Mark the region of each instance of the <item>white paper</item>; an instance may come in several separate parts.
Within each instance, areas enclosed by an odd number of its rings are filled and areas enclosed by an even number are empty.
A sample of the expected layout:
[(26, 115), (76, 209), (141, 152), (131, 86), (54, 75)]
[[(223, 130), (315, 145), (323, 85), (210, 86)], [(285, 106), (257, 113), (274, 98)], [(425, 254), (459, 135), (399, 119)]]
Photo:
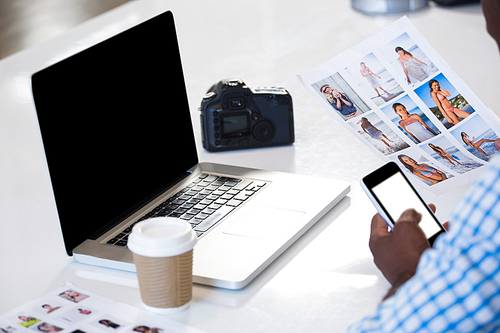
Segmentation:
[(189, 333), (200, 333), (201, 331), (172, 320), (123, 303), (119, 303), (76, 287), (70, 283), (40, 298), (0, 316), (0, 332), (57, 332), (88, 333), (123, 332), (168, 333), (178, 332)]
[[(416, 187), (425, 188), (438, 195), (474, 180), (480, 173), (489, 160), (500, 148), (500, 124), (498, 120), (451, 68), (407, 18), (403, 17), (374, 36), (336, 56), (325, 63), (299, 76), (304, 85), (326, 110), (381, 158), (397, 162)], [(442, 89), (432, 94), (429, 82), (436, 80)], [(408, 119), (403, 119), (395, 112), (394, 107), (402, 115), (401, 104), (406, 110)], [(335, 92), (327, 90), (325, 84), (343, 94), (341, 100)], [(395, 47), (404, 49), (401, 63)], [(345, 116), (335, 108), (339, 100)], [(348, 107), (349, 101), (357, 112)], [(400, 160), (411, 166), (406, 167)], [(441, 104), (439, 109), (435, 99)], [(320, 91), (321, 86), (326, 94)]]

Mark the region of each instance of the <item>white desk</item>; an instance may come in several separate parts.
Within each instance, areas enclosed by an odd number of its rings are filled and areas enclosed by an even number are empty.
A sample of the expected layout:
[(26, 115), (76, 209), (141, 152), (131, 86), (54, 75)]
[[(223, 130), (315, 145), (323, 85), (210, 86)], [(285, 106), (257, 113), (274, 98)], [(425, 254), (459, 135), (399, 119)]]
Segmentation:
[[(191, 309), (172, 318), (209, 332), (339, 332), (374, 308), (389, 286), (375, 267), (367, 245), (370, 220), (375, 211), (358, 186), (359, 178), (384, 163), (332, 118), (308, 93), (296, 77), (373, 34), (397, 19), (400, 15), (379, 17), (363, 15), (352, 10), (348, 0), (337, 1), (311, 0), (306, 2), (285, 0), (264, 1), (193, 1), (137, 0), (89, 21), (63, 35), (4, 59), (0, 64), (0, 314), (62, 286), (67, 280), (82, 288), (131, 305), (139, 305), (139, 293), (135, 274), (77, 264), (65, 255), (53, 201), (29, 86), (29, 78), (32, 73), (167, 9), (171, 9), (176, 19), (189, 97), (199, 148), (200, 160), (345, 179), (351, 182), (353, 192), (245, 289), (238, 291), (219, 290), (195, 285)], [(207, 153), (201, 148), (198, 109), (202, 95), (213, 83), (227, 77), (241, 77), (251, 86), (281, 85), (289, 89), (294, 99), (296, 142), (294, 146), (224, 153)], [(498, 88), (500, 84), (500, 61), (496, 44), (487, 34), (479, 5), (448, 9), (432, 6), (409, 16), (413, 22), (488, 107), (497, 108)], [(466, 187), (437, 198), (427, 193), (424, 197), (438, 205), (438, 216), (444, 220)]]

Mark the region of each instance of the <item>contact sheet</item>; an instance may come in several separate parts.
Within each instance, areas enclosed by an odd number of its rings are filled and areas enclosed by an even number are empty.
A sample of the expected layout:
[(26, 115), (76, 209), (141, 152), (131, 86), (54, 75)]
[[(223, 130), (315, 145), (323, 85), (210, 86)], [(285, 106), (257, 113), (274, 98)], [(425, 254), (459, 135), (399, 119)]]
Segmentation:
[(414, 185), (439, 195), (476, 179), (483, 166), (500, 150), (500, 122), (461, 79), (415, 27), (407, 17), (402, 17), (379, 33), (349, 49), (305, 73), (298, 76), (306, 88), (326, 110), (381, 158), (394, 161), (406, 172)]
[(135, 307), (108, 299), (77, 287), (70, 283), (68, 283), (62, 287), (49, 293), (44, 296), (0, 316), (0, 332), (63, 332), (80, 333), (117, 332), (168, 333), (179, 332), (188, 333), (198, 333), (203, 332), (170, 319), (164, 316), (160, 316)]

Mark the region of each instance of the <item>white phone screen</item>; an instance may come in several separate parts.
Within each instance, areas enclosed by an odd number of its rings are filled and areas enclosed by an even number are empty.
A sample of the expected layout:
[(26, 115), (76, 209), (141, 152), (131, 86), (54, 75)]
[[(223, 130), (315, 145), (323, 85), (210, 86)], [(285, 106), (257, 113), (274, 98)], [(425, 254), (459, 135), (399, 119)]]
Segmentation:
[(395, 223), (406, 209), (412, 208), (423, 215), (419, 225), (422, 229), (428, 238), (441, 231), (439, 226), (424, 204), (419, 198), (414, 191), (408, 184), (402, 174), (398, 172), (372, 188), (373, 193), (378, 197), (380, 203), (385, 207), (386, 211), (391, 219)]

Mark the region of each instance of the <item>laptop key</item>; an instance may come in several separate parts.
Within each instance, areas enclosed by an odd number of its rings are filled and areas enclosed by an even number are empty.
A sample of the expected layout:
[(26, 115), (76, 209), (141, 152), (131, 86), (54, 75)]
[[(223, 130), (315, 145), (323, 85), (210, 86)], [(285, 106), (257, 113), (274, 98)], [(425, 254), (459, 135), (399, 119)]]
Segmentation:
[(253, 181), (247, 180), (242, 180), (242, 181), (238, 183), (238, 184), (233, 187), (234, 190), (241, 190), (245, 188), (252, 183), (253, 183)]
[(212, 175), (207, 175), (207, 178), (206, 176), (205, 181), (212, 182), (218, 179), (220, 177)]
[(204, 232), (205, 232), (212, 227), (220, 220), (235, 209), (234, 207), (227, 206), (223, 206), (207, 218), (202, 222), (196, 226), (195, 231)]
[(116, 243), (119, 239), (118, 238), (114, 238), (110, 240), (106, 243), (108, 244), (112, 244), (111, 245)]
[(229, 206), (234, 207), (238, 207), (241, 203), (242, 205), (243, 201), (235, 199), (231, 199), (233, 200), (228, 201), (226, 205)]

